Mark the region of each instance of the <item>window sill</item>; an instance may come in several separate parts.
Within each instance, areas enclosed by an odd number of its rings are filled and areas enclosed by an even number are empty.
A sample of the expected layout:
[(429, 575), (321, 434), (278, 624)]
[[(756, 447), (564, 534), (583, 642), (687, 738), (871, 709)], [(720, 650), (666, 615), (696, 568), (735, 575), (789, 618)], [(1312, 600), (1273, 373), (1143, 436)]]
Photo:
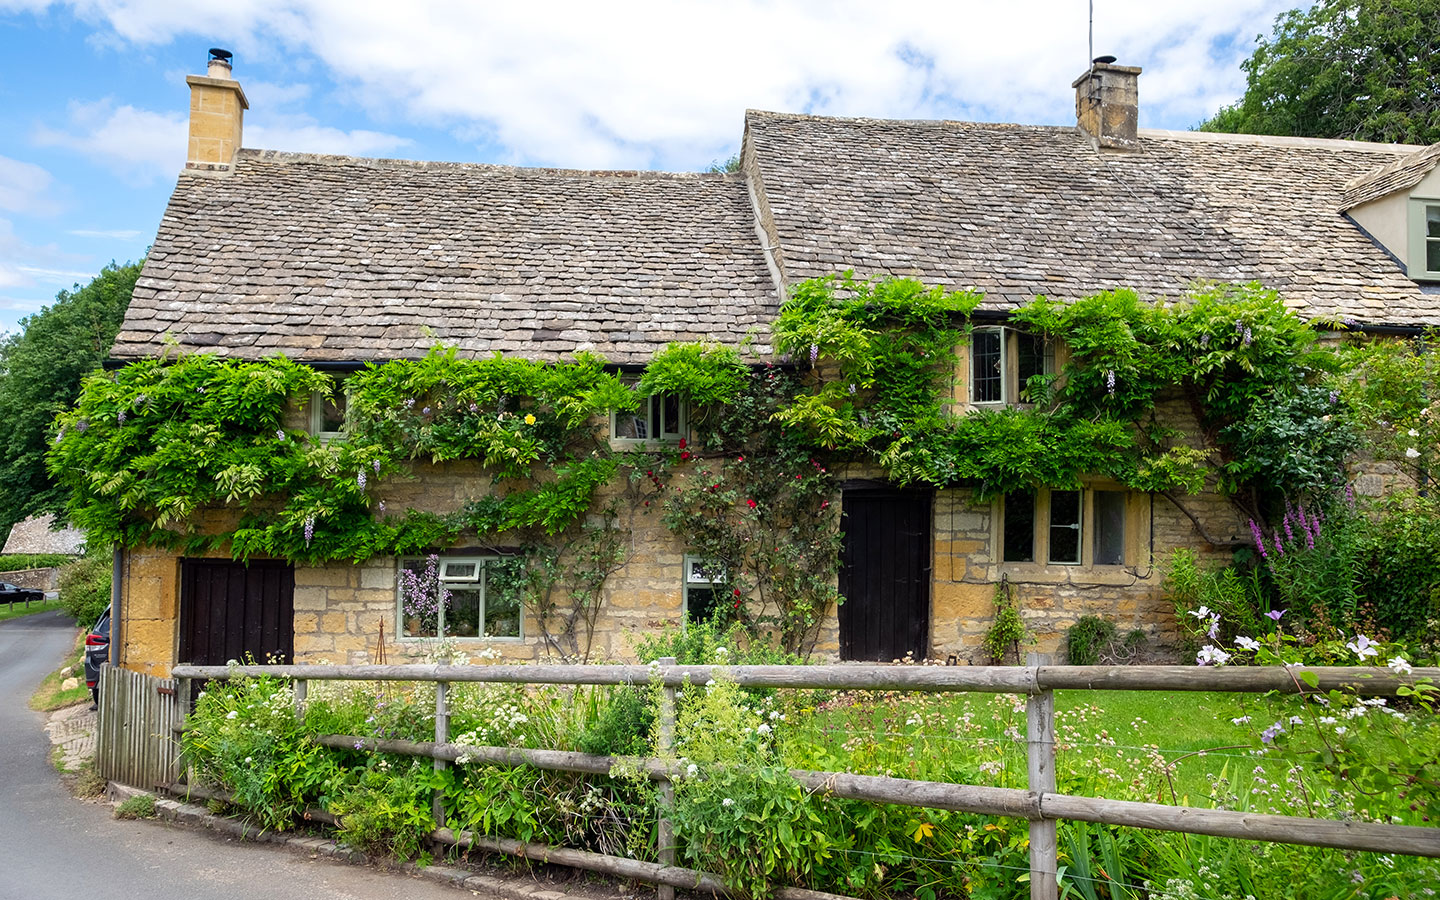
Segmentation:
[(403, 635), (396, 639), (398, 643), (407, 644), (438, 644), (442, 643), (477, 644), (490, 644), (494, 643), (511, 644), (523, 644), (525, 640), (524, 636), (516, 637), (491, 637), (487, 638), (478, 636), (449, 636), (445, 637), (413, 636)]

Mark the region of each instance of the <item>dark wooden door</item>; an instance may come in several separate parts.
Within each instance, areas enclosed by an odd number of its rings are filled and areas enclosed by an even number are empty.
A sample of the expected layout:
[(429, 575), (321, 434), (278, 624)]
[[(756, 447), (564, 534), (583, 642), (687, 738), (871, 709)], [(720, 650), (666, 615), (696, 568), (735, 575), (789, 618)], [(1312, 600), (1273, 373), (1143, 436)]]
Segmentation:
[(839, 608), (841, 659), (889, 662), (911, 653), (917, 661), (927, 654), (929, 633), (931, 566), (931, 493), (890, 489), (854, 489), (843, 492), (843, 546), (839, 588), (846, 601)]
[(188, 560), (182, 560), (181, 575), (179, 662), (200, 665), (224, 665), (230, 660), (244, 660), (247, 654), (260, 664), (273, 658), (288, 664), (293, 658), (293, 610), (294, 570), (290, 564), (277, 561), (252, 561), (248, 564), (224, 560)]

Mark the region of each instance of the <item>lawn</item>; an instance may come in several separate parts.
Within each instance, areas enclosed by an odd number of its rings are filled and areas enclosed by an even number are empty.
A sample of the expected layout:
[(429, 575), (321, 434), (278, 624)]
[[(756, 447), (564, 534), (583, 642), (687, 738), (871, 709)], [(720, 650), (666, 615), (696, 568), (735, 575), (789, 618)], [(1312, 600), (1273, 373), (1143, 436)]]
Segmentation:
[(13, 603), (0, 605), (0, 622), (7, 620), (45, 612), (61, 608), (60, 600), (56, 597), (45, 600), (39, 603), (32, 603), (28, 606), (22, 603), (17, 604)]

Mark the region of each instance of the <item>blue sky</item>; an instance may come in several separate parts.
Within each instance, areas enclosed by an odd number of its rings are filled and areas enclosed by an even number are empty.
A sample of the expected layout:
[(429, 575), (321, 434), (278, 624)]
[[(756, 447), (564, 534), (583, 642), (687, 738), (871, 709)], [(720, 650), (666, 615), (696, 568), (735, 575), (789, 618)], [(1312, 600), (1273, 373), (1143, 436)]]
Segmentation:
[[(138, 259), (149, 245), (185, 155), (186, 74), (203, 73), (207, 48), (218, 45), (236, 52), (235, 71), (252, 104), (245, 123), (245, 146), (362, 155), (592, 168), (701, 169), (738, 149), (746, 107), (825, 114), (1069, 124), (1074, 120), (1071, 82), (1087, 61), (1086, 0), (1018, 0), (1009, 4), (854, 0), (651, 0), (608, 4), (547, 0), (519, 4), (447, 0), (240, 0), (176, 3), (159, 0), (0, 0), (0, 332), (109, 263)], [(1096, 0), (1095, 50), (1142, 67), (1141, 126), (1182, 129), (1194, 124), (1244, 89), (1239, 63), (1287, 3), (1261, 0), (1155, 3), (1151, 0)]]

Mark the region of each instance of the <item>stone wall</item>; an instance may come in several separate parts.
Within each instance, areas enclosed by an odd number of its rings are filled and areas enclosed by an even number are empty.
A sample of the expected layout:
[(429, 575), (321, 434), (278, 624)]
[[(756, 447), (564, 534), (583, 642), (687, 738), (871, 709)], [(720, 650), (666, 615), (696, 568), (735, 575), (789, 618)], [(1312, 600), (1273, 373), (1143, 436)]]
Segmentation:
[(6, 572), (0, 572), (0, 581), (10, 583), (24, 588), (48, 592), (55, 591), (58, 587), (58, 567), (44, 567), (10, 571)]

